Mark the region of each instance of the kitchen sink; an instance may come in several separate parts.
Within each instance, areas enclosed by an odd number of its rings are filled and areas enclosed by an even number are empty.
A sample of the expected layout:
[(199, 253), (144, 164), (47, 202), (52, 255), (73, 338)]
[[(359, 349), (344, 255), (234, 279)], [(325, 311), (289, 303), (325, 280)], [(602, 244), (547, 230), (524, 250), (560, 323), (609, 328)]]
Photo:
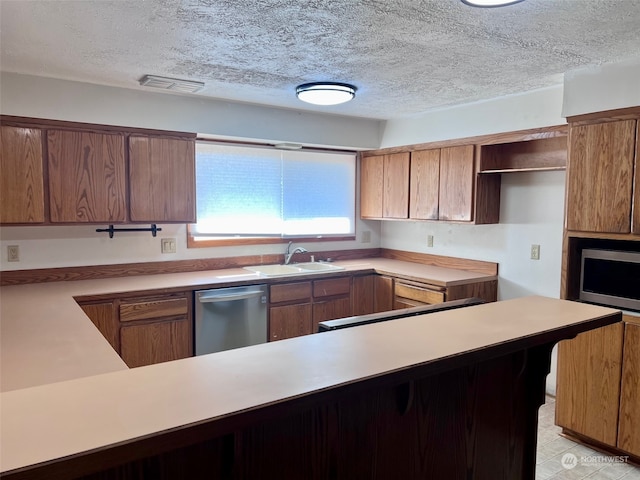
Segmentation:
[(309, 262), (305, 263), (301, 263), (295, 264), (295, 266), (303, 269), (308, 270), (322, 272), (344, 270), (344, 267), (339, 266), (327, 263), (313, 262)]
[(344, 270), (344, 268), (339, 266), (333, 265), (327, 263), (313, 262), (302, 263), (289, 265), (263, 265), (244, 267), (244, 269), (255, 272), (262, 275), (270, 277), (308, 274), (325, 273), (331, 271), (335, 271)]

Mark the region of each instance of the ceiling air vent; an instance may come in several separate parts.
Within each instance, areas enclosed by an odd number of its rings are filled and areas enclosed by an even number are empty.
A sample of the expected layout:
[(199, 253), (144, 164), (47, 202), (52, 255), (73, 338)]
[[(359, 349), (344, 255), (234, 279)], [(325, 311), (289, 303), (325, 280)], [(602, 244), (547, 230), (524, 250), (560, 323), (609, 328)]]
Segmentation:
[(205, 86), (204, 82), (186, 80), (150, 75), (145, 75), (140, 81), (141, 86), (151, 87), (174, 91), (186, 93), (194, 93), (199, 91)]

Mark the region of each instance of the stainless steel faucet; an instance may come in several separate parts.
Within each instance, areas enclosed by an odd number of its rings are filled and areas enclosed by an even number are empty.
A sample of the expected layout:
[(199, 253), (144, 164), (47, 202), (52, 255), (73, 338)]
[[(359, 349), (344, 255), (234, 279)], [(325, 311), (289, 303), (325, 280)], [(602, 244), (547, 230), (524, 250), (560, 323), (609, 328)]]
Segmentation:
[(286, 252), (285, 255), (285, 260), (284, 264), (286, 265), (289, 264), (292, 258), (295, 253), (307, 253), (306, 249), (302, 247), (297, 247), (292, 251), (290, 253), (290, 249), (293, 243), (294, 242), (290, 241), (287, 246)]

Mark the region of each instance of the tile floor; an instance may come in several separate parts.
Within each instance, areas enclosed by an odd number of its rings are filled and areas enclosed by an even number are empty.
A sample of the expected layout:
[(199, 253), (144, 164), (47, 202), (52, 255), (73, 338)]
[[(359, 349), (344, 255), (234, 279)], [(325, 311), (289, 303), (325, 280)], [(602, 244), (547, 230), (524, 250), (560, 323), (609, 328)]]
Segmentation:
[(577, 480), (581, 479), (598, 480), (640, 480), (640, 468), (627, 463), (607, 463), (607, 455), (571, 441), (559, 435), (561, 429), (554, 424), (555, 399), (547, 396), (546, 403), (539, 409), (539, 422), (536, 475), (536, 480)]

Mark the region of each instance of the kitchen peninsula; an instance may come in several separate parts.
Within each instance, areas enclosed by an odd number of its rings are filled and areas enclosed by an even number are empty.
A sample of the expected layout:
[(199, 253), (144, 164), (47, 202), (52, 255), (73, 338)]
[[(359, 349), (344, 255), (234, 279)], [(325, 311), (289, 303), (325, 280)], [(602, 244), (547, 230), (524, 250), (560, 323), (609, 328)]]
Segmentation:
[(2, 396), (2, 437), (1, 468), (5, 478), (101, 478), (419, 478), (534, 479), (537, 410), (544, 398), (544, 386), (552, 345), (581, 332), (620, 321), (621, 315), (617, 310), (542, 297), (527, 297), (275, 342), (203, 356), (5, 392)]

